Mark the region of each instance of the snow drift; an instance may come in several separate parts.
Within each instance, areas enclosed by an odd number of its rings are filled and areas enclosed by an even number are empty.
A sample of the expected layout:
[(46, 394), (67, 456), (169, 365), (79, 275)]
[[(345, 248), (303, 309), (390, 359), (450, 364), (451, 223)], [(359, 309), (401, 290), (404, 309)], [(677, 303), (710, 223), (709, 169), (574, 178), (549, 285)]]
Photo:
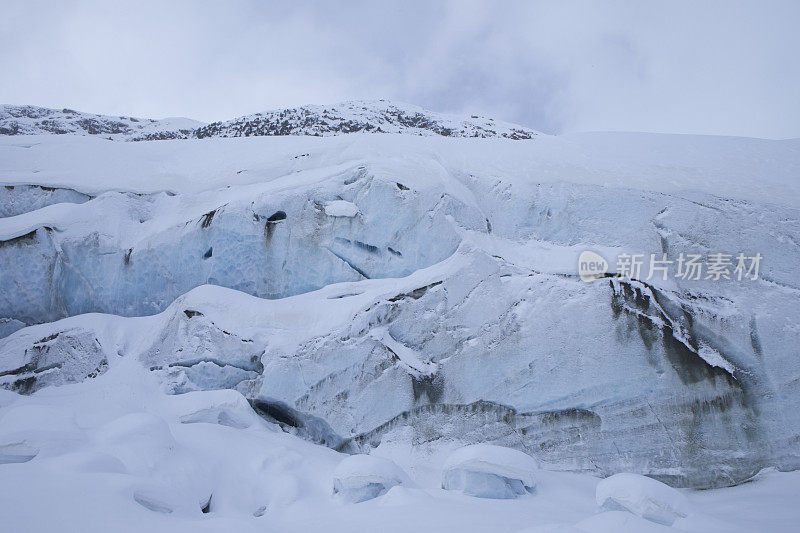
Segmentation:
[(535, 474), (539, 464), (531, 457), (517, 450), (484, 444), (476, 444), (461, 448), (450, 455), (444, 465), (442, 487), (447, 490), (458, 490), (470, 495), (485, 498), (507, 499), (533, 492), (536, 486)]
[(378, 497), (393, 487), (402, 484), (410, 484), (408, 477), (398, 466), (388, 459), (367, 455), (351, 455), (342, 460), (335, 469), (333, 475), (333, 492), (343, 500), (352, 503), (357, 503)]
[(640, 475), (625, 473), (619, 473), (602, 480), (598, 485), (596, 491), (596, 499), (598, 505), (611, 510), (621, 508), (629, 511), (645, 519), (666, 525), (671, 526), (676, 519), (686, 517), (693, 512), (685, 496), (678, 491), (655, 480)]

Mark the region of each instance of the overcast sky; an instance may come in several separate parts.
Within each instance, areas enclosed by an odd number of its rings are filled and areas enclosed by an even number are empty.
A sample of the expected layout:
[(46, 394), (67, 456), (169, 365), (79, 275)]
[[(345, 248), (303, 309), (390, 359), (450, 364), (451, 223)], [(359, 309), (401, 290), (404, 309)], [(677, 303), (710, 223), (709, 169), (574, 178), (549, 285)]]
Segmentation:
[(149, 117), (186, 116), (209, 122), (274, 108), (357, 99), (390, 98), (445, 112), (482, 113), (552, 133), (591, 130), (624, 130), (735, 135), (777, 138), (800, 136), (800, 1), (576, 2), (367, 1), (363, 2), (169, 1), (148, 2), (0, 0), (0, 102)]

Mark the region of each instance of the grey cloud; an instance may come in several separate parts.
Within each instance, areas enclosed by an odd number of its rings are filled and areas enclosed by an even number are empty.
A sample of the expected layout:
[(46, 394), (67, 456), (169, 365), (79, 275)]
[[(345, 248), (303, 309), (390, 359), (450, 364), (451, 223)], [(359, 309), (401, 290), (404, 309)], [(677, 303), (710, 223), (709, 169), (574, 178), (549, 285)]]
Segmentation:
[(585, 130), (629, 130), (779, 137), (800, 137), (800, 64), (794, 56), (800, 47), (800, 2), (479, 2), (475, 1), (337, 2), (183, 1), (167, 2), (13, 1), (4, 2), (0, 33), (0, 102), (75, 108), (100, 113), (161, 117), (180, 115), (209, 121), (279, 107), (362, 98), (393, 98), (441, 111), (486, 114), (550, 132)]

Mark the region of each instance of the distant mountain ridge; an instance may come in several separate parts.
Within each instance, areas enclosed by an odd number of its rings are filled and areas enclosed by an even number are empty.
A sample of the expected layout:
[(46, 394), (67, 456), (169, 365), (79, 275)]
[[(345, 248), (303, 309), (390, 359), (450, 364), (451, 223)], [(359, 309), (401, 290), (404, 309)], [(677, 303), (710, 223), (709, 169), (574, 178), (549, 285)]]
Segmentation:
[(529, 128), (474, 115), (467, 118), (433, 112), (414, 105), (395, 103), (385, 100), (372, 101), (353, 101), (327, 106), (312, 105), (258, 113), (223, 122), (216, 122), (199, 128), (195, 133), (195, 137), (225, 137), (295, 135), (327, 136), (358, 132), (381, 133), (400, 133), (418, 135), (437, 135), (451, 137), (472, 137), (485, 138), (496, 137), (518, 140), (532, 138), (540, 133)]
[(185, 118), (147, 119), (125, 116), (109, 116), (85, 113), (67, 109), (58, 110), (31, 106), (0, 105), (0, 135), (30, 135), (45, 134), (96, 135), (115, 140), (135, 141), (219, 137), (275, 136), (297, 135), (326, 136), (360, 132), (407, 134), (421, 136), (492, 138), (522, 140), (533, 139), (539, 132), (522, 126), (475, 115), (467, 117), (437, 113), (412, 105), (379, 100), (375, 101), (353, 101), (327, 106), (310, 105), (294, 108), (261, 112), (224, 121), (207, 124)]
[(49, 134), (90, 135), (107, 136), (112, 139), (127, 140), (151, 140), (186, 138), (205, 123), (185, 118), (148, 119), (125, 116), (111, 116), (87, 113), (66, 109), (59, 110), (26, 105), (0, 105), (0, 135), (26, 135)]

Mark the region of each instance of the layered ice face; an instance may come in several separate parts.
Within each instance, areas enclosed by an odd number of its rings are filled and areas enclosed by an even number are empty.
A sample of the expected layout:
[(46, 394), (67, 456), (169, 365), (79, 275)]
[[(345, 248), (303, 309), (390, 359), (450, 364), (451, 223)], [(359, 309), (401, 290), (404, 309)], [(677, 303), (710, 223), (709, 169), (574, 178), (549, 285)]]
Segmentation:
[[(153, 194), (104, 193), (88, 204), (62, 203), (9, 220), (25, 233), (6, 239), (0, 248), (0, 284), (5, 288), (0, 306), (0, 315), (33, 324), (88, 312), (102, 312), (131, 316), (159, 313), (178, 296), (203, 283), (225, 286), (264, 298), (278, 298), (314, 290), (331, 283), (379, 277), (400, 277), (444, 259), (456, 249), (460, 237), (447, 221), (449, 201), (429, 194), (411, 202), (412, 193), (400, 190), (395, 183), (376, 179), (363, 168), (349, 168), (299, 195), (297, 191), (276, 193), (254, 185), (246, 191), (205, 193), (190, 197)], [(360, 213), (352, 212), (356, 204), (341, 199), (342, 195), (362, 205)]]
[[(0, 384), (23, 393), (97, 377), (124, 358), (138, 360), (171, 393), (235, 388), (288, 431), (356, 453), (405, 442), (433, 447), (488, 442), (529, 452), (551, 468), (611, 474), (622, 470), (647, 474), (674, 485), (711, 487), (741, 481), (765, 466), (797, 467), (796, 437), (800, 431), (797, 342), (800, 221), (793, 143), (658, 136), (539, 136), (529, 142), (406, 137), (387, 135), (323, 138), (211, 139), (165, 143), (100, 143), (98, 139), (1, 144), (15, 188), (37, 176), (45, 186), (74, 191), (59, 193), (29, 186), (14, 193), (10, 215), (0, 220), (0, 331), (10, 335), (0, 343)], [(684, 279), (647, 275), (617, 276), (617, 256), (706, 256), (717, 253), (763, 257), (758, 279)], [(578, 274), (578, 258), (588, 249), (608, 260), (608, 275), (587, 283)], [(463, 477), (452, 482), (474, 487), (476, 479)], [(78, 156), (95, 157), (89, 166)]]

